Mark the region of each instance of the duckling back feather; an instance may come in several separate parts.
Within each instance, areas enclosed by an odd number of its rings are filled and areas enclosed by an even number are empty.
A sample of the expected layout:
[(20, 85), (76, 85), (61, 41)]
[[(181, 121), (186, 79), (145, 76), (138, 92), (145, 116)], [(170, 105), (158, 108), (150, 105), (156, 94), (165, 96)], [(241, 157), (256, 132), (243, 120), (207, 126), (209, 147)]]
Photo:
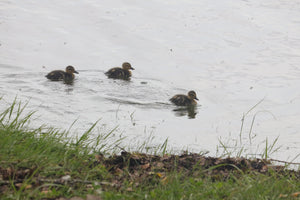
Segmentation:
[(190, 99), (185, 95), (176, 95), (174, 96), (169, 100), (173, 103), (178, 106), (186, 106), (195, 104), (194, 101), (195, 100)]
[(113, 68), (109, 70), (106, 72), (104, 73), (110, 78), (123, 79), (127, 79), (131, 77), (131, 72), (129, 70), (125, 70), (119, 67), (114, 67), (116, 68)]
[(53, 81), (57, 81), (64, 80), (66, 72), (65, 72), (61, 70), (55, 70), (49, 73), (45, 76), (46, 78), (51, 80)]

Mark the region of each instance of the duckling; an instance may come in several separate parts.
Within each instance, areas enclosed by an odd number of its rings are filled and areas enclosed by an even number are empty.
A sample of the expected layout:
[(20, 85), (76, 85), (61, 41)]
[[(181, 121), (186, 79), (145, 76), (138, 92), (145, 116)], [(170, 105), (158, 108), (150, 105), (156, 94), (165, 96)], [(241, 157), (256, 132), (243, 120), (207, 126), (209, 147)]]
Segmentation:
[(67, 66), (65, 71), (59, 70), (55, 70), (47, 74), (45, 77), (53, 81), (57, 81), (64, 80), (66, 82), (72, 82), (74, 79), (75, 78), (74, 73), (80, 74), (75, 70), (76, 69), (72, 66)]
[(193, 90), (188, 92), (188, 95), (184, 95), (180, 94), (174, 96), (169, 100), (173, 103), (178, 106), (188, 106), (195, 105), (198, 103), (194, 100), (198, 100), (197, 96), (196, 95), (195, 90), (194, 92)]
[(124, 79), (129, 79), (131, 76), (131, 71), (128, 70), (134, 70), (134, 68), (132, 68), (131, 64), (127, 62), (125, 62), (122, 64), (122, 68), (118, 67), (112, 68), (106, 72), (104, 73), (109, 77), (107, 78)]

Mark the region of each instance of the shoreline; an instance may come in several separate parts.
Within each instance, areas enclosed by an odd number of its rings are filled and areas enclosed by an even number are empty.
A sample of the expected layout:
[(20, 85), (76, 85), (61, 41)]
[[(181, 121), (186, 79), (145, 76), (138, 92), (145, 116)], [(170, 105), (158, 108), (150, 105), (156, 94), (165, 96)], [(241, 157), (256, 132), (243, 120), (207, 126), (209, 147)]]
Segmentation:
[[(24, 115), (22, 113), (25, 107), (15, 101), (10, 107), (0, 114), (0, 199), (58, 199), (62, 200), (71, 199), (95, 200), (100, 199), (238, 199), (260, 199), (264, 198), (277, 199), (284, 198), (291, 199), (300, 197), (300, 170), (292, 170), (287, 168), (291, 163), (285, 162), (286, 166), (273, 165), (271, 160), (265, 159), (248, 159), (241, 157), (232, 157), (222, 158), (205, 156), (201, 154), (186, 152), (177, 155), (166, 153), (166, 146), (162, 146), (157, 154), (149, 154), (134, 152), (127, 152), (124, 148), (120, 154), (107, 153), (106, 148), (112, 148), (112, 146), (106, 146), (105, 140), (110, 134), (105, 135), (96, 139), (90, 137), (95, 124), (79, 138), (66, 140), (67, 133), (50, 128), (46, 132), (43, 126), (33, 130), (29, 128), (30, 119), (34, 112)], [(120, 147), (118, 145), (114, 145), (115, 150)]]

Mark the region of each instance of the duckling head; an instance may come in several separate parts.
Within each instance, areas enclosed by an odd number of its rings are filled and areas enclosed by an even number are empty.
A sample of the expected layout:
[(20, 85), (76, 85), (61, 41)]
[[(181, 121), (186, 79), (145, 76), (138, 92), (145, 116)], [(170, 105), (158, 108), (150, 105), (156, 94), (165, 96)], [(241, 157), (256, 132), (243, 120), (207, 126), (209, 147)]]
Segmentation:
[(68, 73), (72, 73), (70, 74), (74, 73), (79, 74), (75, 69), (73, 66), (67, 66), (66, 69), (67, 74)]
[(131, 70), (129, 69), (134, 70), (134, 68), (132, 68), (131, 64), (127, 62), (125, 62), (122, 64), (122, 68), (125, 70)]
[(193, 99), (198, 100), (199, 100), (196, 95), (195, 91), (191, 90), (193, 91), (189, 91), (188, 94), (188, 98), (192, 99), (193, 101)]

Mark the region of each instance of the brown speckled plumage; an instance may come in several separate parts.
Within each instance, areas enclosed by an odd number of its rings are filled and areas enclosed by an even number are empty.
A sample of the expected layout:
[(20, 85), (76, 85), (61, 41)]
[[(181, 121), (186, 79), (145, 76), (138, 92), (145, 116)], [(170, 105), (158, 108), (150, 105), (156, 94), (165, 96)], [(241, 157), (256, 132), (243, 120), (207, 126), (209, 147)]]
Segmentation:
[(129, 70), (134, 70), (134, 68), (132, 68), (130, 63), (126, 62), (125, 61), (122, 65), (122, 68), (118, 67), (113, 68), (109, 70), (106, 72), (104, 73), (109, 77), (107, 78), (124, 79), (129, 79), (131, 76), (131, 71)]
[(75, 73), (79, 74), (78, 73), (73, 66), (67, 66), (65, 71), (59, 70), (55, 70), (47, 74), (48, 75), (44, 76), (50, 80), (55, 81), (60, 81), (62, 80), (68, 83), (68, 82), (72, 82), (74, 79), (75, 78), (74, 73)]
[(179, 94), (174, 96), (170, 99), (171, 102), (178, 106), (186, 106), (195, 105), (198, 103), (194, 100), (198, 100), (197, 96), (196, 95), (195, 91), (190, 91), (189, 90), (188, 95)]

